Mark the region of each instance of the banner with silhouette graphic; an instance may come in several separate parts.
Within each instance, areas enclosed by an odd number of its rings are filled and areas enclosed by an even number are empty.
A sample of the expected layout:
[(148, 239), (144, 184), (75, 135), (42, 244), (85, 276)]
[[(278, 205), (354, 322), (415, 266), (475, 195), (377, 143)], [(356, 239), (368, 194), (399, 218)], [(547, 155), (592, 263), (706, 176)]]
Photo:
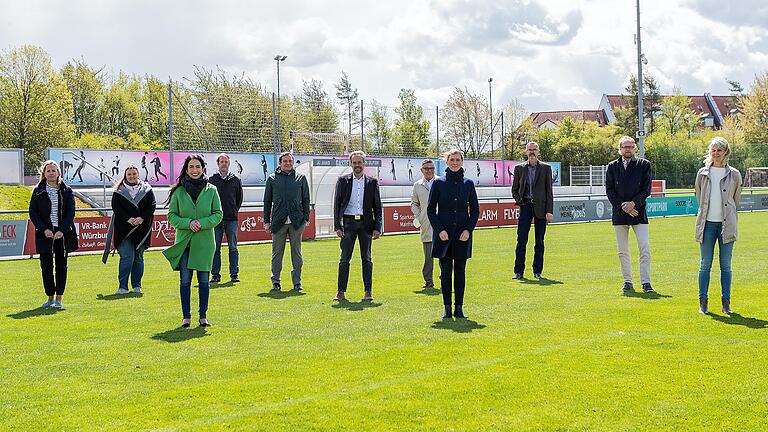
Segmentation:
[[(48, 158), (59, 162), (65, 182), (74, 186), (99, 186), (116, 182), (127, 165), (132, 164), (138, 167), (141, 179), (153, 185), (171, 185), (179, 174), (185, 158), (190, 154), (196, 153), (203, 156), (209, 176), (217, 171), (216, 159), (220, 152), (197, 152), (179, 151), (173, 153), (173, 165), (168, 151), (121, 150), (97, 150), (62, 148), (50, 148), (48, 152)], [(396, 185), (409, 186), (422, 177), (420, 169), (423, 157), (380, 157), (370, 156), (367, 160), (366, 174), (379, 179), (380, 185)], [(264, 186), (267, 178), (277, 167), (276, 157), (271, 153), (228, 153), (230, 157), (230, 171), (239, 177), (245, 186)], [(513, 169), (521, 161), (477, 160), (466, 159), (464, 163), (465, 175), (478, 186), (511, 186)], [(348, 166), (348, 156), (310, 155), (294, 154), (295, 167), (305, 163), (331, 163), (335, 166)], [(560, 162), (547, 162), (552, 166), (554, 186), (560, 185)], [(435, 164), (437, 176), (443, 176), (446, 167), (445, 162), (438, 158), (430, 158)]]
[[(60, 164), (62, 175), (66, 183), (75, 186), (100, 186), (104, 184), (111, 185), (117, 181), (126, 167), (130, 164), (137, 166), (141, 179), (153, 185), (172, 185), (182, 168), (185, 158), (191, 154), (201, 154), (205, 162), (207, 175), (211, 175), (218, 171), (216, 159), (220, 152), (173, 152), (173, 167), (171, 167), (170, 151), (100, 150), (50, 148), (47, 156)], [(230, 171), (239, 177), (244, 185), (249, 186), (265, 185), (267, 176), (276, 170), (274, 154), (269, 153), (228, 153), (230, 157)]]

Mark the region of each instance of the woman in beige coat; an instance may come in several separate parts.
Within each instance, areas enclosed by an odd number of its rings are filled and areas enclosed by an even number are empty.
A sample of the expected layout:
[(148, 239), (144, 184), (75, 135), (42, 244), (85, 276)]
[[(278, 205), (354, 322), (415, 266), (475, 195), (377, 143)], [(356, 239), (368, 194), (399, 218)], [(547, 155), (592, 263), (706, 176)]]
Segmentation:
[(715, 137), (710, 142), (707, 155), (704, 160), (704, 166), (698, 171), (695, 183), (695, 191), (699, 206), (696, 224), (696, 239), (700, 244), (701, 262), (698, 278), (700, 313), (708, 314), (708, 291), (710, 279), (710, 272), (713, 260), (715, 243), (718, 243), (723, 314), (733, 314), (730, 306), (732, 274), (731, 263), (734, 244), (737, 238), (737, 213), (740, 197), (742, 177), (738, 170), (728, 165), (729, 158), (731, 151), (729, 143), (723, 137)]

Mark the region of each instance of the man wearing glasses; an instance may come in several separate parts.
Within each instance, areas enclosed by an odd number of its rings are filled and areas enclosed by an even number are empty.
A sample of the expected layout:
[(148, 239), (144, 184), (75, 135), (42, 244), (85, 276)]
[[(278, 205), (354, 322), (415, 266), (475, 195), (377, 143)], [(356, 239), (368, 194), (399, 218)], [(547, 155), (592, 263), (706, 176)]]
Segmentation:
[(411, 208), (414, 216), (413, 225), (420, 229), (420, 239), (423, 245), (424, 259), (424, 263), (422, 269), (422, 274), (425, 282), (422, 288), (434, 288), (433, 275), (432, 240), (433, 230), (426, 211), (429, 200), (429, 195), (433, 181), (435, 177), (435, 166), (432, 160), (428, 159), (423, 159), (420, 170), (422, 174), (422, 178), (416, 181), (413, 186), (411, 201)]
[(652, 287), (650, 274), (651, 256), (648, 219), (646, 211), (646, 199), (650, 196), (652, 175), (650, 161), (635, 156), (637, 148), (634, 139), (628, 136), (623, 136), (619, 141), (619, 158), (609, 163), (606, 172), (606, 194), (613, 207), (612, 221), (617, 242), (619, 260), (624, 281), (622, 293), (626, 294), (633, 291), (631, 259), (628, 240), (630, 226), (634, 231), (639, 250), (640, 277), (643, 293), (649, 294), (655, 292)]

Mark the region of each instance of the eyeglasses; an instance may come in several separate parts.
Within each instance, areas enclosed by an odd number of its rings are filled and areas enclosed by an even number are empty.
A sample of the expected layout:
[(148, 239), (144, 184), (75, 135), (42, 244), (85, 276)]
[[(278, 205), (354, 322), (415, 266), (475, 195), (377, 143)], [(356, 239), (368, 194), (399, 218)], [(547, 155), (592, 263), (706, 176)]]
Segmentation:
[(422, 169), (430, 171), (428, 170), (435, 170), (435, 168), (433, 167), (422, 167)]

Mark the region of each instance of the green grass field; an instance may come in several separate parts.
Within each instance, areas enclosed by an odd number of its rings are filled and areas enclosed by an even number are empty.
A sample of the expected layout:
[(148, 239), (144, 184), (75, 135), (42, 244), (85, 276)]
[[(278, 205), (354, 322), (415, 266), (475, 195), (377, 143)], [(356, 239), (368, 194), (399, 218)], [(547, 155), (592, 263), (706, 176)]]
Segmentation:
[[(476, 231), (474, 257), (468, 264), (467, 321), (441, 321), (442, 303), (437, 290), (422, 291), (420, 276), (421, 249), (417, 236), (390, 236), (374, 242), (374, 304), (363, 304), (358, 255), (351, 271), (348, 305), (333, 304), (339, 241), (327, 240), (305, 243), (304, 293), (269, 294), (269, 245), (241, 246), (242, 284), (222, 284), (211, 292), (209, 318), (216, 327), (181, 329), (177, 278), (158, 251), (148, 253), (143, 296), (115, 297), (117, 256), (104, 266), (97, 256), (72, 257), (64, 311), (36, 309), (44, 300), (37, 260), (0, 262), (0, 382), (0, 430), (289, 430), (451, 430), (570, 431), (711, 430), (768, 431), (768, 297), (765, 293), (768, 213), (741, 214), (740, 237), (734, 255), (733, 317), (719, 313), (719, 278), (714, 270), (711, 296), (713, 316), (697, 314), (698, 245), (693, 239), (693, 217), (652, 220), (653, 279), (660, 296), (619, 295), (621, 280), (610, 223), (596, 223), (549, 226), (544, 281), (511, 281), (515, 229), (497, 229)], [(285, 282), (290, 267), (286, 254)]]

